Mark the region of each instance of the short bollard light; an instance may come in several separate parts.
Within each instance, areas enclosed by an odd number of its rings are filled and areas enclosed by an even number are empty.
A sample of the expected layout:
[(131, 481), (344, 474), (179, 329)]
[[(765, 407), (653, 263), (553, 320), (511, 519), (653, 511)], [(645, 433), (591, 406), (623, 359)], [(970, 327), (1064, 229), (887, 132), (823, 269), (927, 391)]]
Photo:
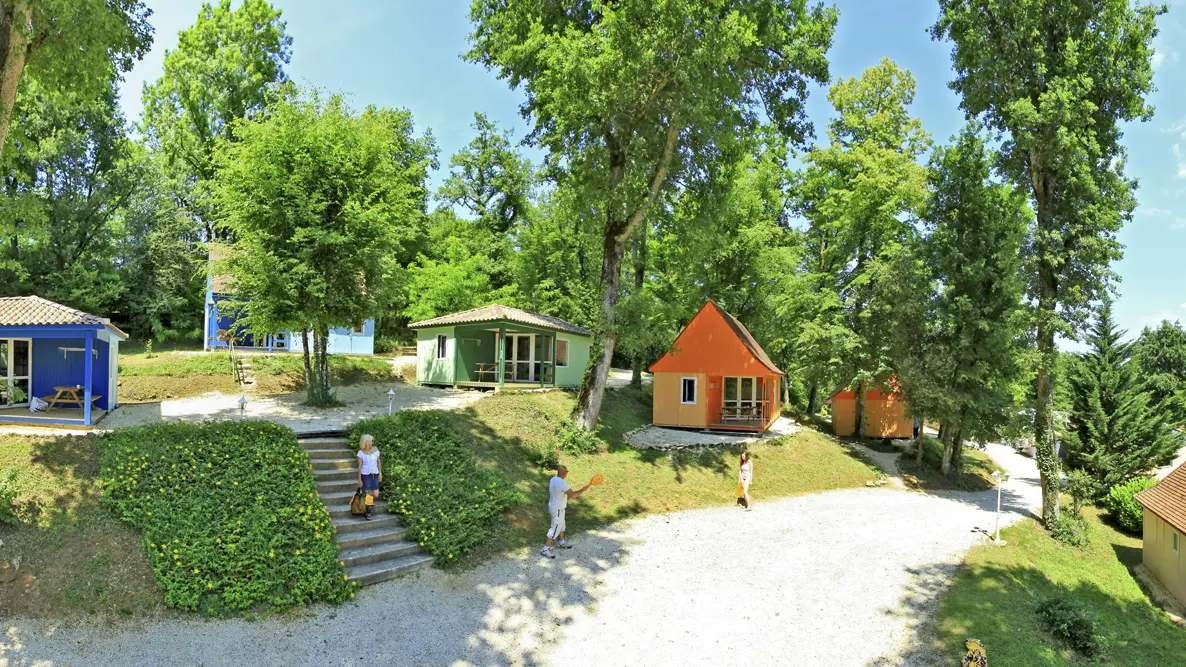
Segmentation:
[(389, 402), (388, 409), (388, 415), (392, 414), (393, 410), (393, 404), (395, 395), (395, 391), (392, 387), (387, 393), (388, 398)]
[(241, 397), (238, 402), (240, 413), (240, 419), (241, 423), (244, 420), (245, 408), (248, 402), (245, 395), (241, 395)]
[(1000, 471), (995, 471), (991, 474), (996, 483), (998, 493), (996, 513), (996, 523), (995, 534), (993, 542), (1000, 546), (1005, 546), (1007, 543), (1000, 538), (1000, 516), (1001, 496), (1003, 483), (1007, 482), (1009, 478), (1008, 473), (1002, 475)]

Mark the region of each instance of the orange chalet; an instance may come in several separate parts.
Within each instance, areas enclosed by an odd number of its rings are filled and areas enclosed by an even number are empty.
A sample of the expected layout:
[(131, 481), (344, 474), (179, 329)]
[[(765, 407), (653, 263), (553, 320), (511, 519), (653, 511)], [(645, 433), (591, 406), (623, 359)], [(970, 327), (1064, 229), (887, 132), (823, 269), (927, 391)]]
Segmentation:
[(712, 301), (708, 301), (681, 332), (670, 349), (648, 369), (653, 375), (653, 423), (662, 426), (763, 432), (778, 418), (780, 413), (779, 392), (783, 372), (777, 368), (746, 328), (731, 315)]
[[(898, 393), (892, 393), (879, 387), (867, 387), (865, 397), (864, 428), (864, 437), (873, 438), (913, 438), (914, 420), (908, 416), (905, 398)], [(852, 436), (856, 431), (855, 420), (856, 395), (854, 391), (841, 389), (831, 394), (833, 431), (838, 436)]]

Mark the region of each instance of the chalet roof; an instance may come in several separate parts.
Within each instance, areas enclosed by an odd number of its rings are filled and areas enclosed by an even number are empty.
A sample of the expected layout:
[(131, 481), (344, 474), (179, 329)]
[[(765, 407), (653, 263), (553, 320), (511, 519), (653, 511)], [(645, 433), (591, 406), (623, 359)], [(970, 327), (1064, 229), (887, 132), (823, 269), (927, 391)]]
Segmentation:
[(1177, 467), (1155, 485), (1138, 493), (1135, 498), (1139, 503), (1179, 530), (1186, 533), (1186, 463)]
[(558, 318), (500, 305), (494, 304), (442, 316), (410, 324), (409, 328), (423, 328), (437, 326), (448, 326), (461, 324), (502, 321), (508, 321), (590, 337), (594, 334), (589, 330)]
[(775, 373), (784, 374), (773, 362), (745, 327), (734, 317), (714, 302), (710, 300), (709, 302), (720, 314), (733, 331), (759, 362)]
[(103, 326), (125, 339), (129, 338), (127, 334), (112, 324), (109, 319), (95, 316), (48, 300), (37, 296), (25, 296), (21, 297), (0, 297), (0, 326), (92, 325)]

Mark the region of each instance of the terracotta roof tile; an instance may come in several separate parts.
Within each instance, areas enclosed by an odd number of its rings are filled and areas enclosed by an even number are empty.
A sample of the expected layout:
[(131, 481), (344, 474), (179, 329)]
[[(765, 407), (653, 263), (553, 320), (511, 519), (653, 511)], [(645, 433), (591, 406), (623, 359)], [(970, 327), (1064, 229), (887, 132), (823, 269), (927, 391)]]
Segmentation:
[(566, 332), (584, 336), (593, 336), (591, 331), (558, 318), (500, 305), (494, 304), (409, 324), (409, 328), (422, 328), (436, 326), (445, 326), (470, 323), (489, 322), (503, 320)]
[(102, 325), (126, 339), (128, 335), (116, 327), (106, 318), (102, 318), (35, 296), (0, 298), (0, 326), (78, 325)]
[(1182, 532), (1186, 532), (1186, 463), (1176, 468), (1154, 486), (1144, 490), (1136, 495), (1136, 500), (1170, 524)]

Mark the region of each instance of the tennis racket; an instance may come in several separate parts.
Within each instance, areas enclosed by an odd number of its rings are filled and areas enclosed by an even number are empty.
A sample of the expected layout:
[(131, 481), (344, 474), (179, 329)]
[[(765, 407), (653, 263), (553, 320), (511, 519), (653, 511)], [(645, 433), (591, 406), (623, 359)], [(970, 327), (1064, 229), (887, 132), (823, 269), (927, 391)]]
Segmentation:
[(589, 483), (590, 486), (596, 486), (601, 485), (604, 481), (604, 475), (600, 473), (596, 473), (592, 478)]

